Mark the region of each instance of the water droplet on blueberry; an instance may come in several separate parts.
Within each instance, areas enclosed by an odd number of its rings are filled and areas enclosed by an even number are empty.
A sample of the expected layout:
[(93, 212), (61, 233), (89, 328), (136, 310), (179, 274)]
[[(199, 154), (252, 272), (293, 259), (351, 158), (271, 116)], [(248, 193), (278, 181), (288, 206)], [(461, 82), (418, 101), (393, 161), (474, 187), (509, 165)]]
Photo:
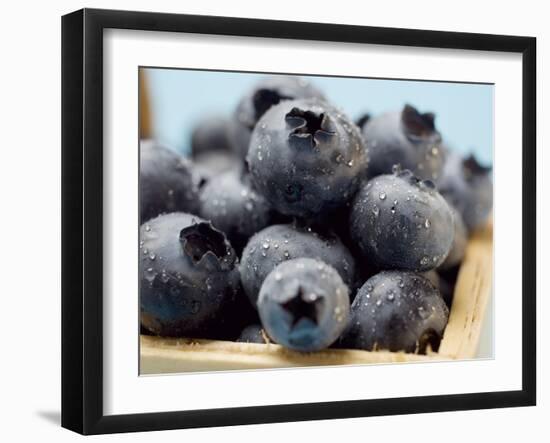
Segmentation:
[(150, 267), (146, 269), (145, 274), (145, 279), (150, 282), (151, 282), (155, 279), (156, 275), (156, 273), (153, 268)]

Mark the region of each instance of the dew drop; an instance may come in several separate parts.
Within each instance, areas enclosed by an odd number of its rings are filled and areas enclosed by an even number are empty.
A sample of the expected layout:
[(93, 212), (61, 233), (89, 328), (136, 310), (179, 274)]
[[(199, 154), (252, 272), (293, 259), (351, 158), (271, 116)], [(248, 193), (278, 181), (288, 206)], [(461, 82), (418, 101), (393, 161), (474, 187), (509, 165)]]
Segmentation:
[(169, 275), (165, 272), (167, 271), (163, 270), (160, 277), (162, 282), (165, 283), (167, 283), (169, 280)]
[(151, 268), (147, 268), (145, 274), (145, 279), (150, 282), (151, 282), (155, 279), (156, 273), (155, 273), (153, 268), (149, 267)]
[(146, 226), (145, 224), (145, 230), (146, 232), (150, 232), (151, 231), (151, 227), (147, 224)]
[(315, 293), (309, 293), (305, 295), (304, 300), (309, 302), (313, 302), (317, 300), (319, 297), (319, 295)]
[(379, 196), (380, 200), (385, 200), (386, 198), (386, 193), (382, 191), (382, 192), (379, 193)]
[(430, 228), (431, 224), (430, 220), (428, 219), (426, 219), (424, 225), (425, 228), (428, 229)]

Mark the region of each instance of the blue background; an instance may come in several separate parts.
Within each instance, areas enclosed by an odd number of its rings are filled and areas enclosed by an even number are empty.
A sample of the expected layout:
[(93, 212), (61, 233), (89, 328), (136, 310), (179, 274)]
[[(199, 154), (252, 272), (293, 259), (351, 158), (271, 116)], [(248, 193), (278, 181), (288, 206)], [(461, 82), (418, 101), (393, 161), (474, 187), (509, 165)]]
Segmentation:
[[(492, 164), (493, 132), (493, 97), (494, 89), (492, 85), (416, 81), (310, 76), (311, 82), (323, 91), (331, 103), (344, 109), (347, 114), (354, 119), (366, 112), (373, 115), (402, 108), (406, 102), (416, 107), (422, 112), (434, 112), (436, 116), (436, 126), (449, 146), (464, 153), (473, 152), (485, 164)], [(150, 92), (155, 136), (162, 142), (184, 153), (188, 152), (191, 132), (197, 120), (206, 115), (214, 114), (230, 116), (240, 99), (263, 75), (243, 73), (148, 68), (146, 72)]]

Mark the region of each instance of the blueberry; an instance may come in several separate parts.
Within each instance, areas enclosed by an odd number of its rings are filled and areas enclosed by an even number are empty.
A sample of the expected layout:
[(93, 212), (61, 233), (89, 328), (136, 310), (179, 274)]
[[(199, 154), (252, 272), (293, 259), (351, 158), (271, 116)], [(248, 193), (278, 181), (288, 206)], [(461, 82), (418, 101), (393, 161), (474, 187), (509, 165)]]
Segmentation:
[(236, 303), (239, 286), (239, 275), (236, 255), (223, 233), (212, 227), (210, 223), (192, 215), (183, 213), (170, 213), (148, 221), (140, 227), (140, 302), (141, 324), (152, 333), (165, 336), (207, 336), (215, 330), (214, 324), (223, 327), (224, 311)]
[(392, 271), (383, 271), (370, 279), (361, 287), (351, 307), (350, 325), (343, 335), (341, 341), (343, 347), (371, 350), (382, 349), (395, 352), (399, 351), (425, 353), (428, 345), (435, 351), (439, 349), (439, 344), (448, 320), (448, 309), (438, 291), (429, 280), (422, 276), (410, 272)]
[(421, 275), (428, 279), (434, 286), (439, 292), (441, 296), (448, 308), (450, 309), (454, 293), (454, 283), (449, 283), (446, 279), (442, 277), (438, 270), (432, 270), (422, 273)]
[(229, 152), (231, 149), (231, 143), (229, 137), (229, 129), (230, 121), (222, 116), (210, 115), (198, 121), (193, 130), (191, 137), (191, 153), (193, 158), (197, 158), (206, 153), (219, 152)]
[(441, 193), (461, 214), (466, 227), (471, 230), (481, 226), (485, 223), (492, 209), (493, 197), (493, 184), (490, 174), (491, 168), (480, 165), (473, 154), (464, 159), (457, 153), (450, 153), (446, 162), (442, 175), (438, 181), (438, 187)]
[(255, 343), (266, 344), (266, 340), (265, 333), (261, 325), (257, 324), (253, 324), (244, 328), (236, 341), (246, 343)]
[(439, 269), (448, 269), (456, 266), (460, 264), (464, 256), (468, 238), (468, 232), (461, 215), (455, 208), (450, 205), (452, 210), (454, 222), (454, 233), (453, 242), (450, 251), (445, 260), (439, 267)]
[(244, 171), (244, 162), (240, 159), (230, 152), (220, 151), (202, 153), (193, 160), (199, 189), (205, 185), (211, 180), (221, 174), (231, 171), (237, 173)]
[(143, 327), (144, 326), (140, 324), (140, 335), (148, 335), (148, 336), (152, 335), (147, 329)]
[(320, 99), (324, 99), (324, 95), (307, 80), (296, 76), (273, 76), (264, 78), (253, 87), (241, 100), (236, 109), (233, 123), (230, 127), (230, 133), (234, 151), (243, 159), (248, 151), (251, 133), (258, 121), (267, 110), (272, 106), (286, 100), (315, 97)]
[(426, 271), (441, 265), (450, 251), (454, 235), (453, 216), (449, 205), (437, 191), (432, 181), (420, 181), (409, 171), (397, 171), (393, 174), (379, 176), (370, 180), (357, 194), (353, 203), (350, 219), (351, 234), (365, 257), (380, 269), (399, 269), (415, 271)]
[(306, 257), (320, 260), (334, 267), (340, 274), (345, 283), (351, 287), (354, 283), (355, 267), (354, 259), (349, 251), (334, 234), (326, 233), (322, 235), (317, 233), (310, 228), (298, 226), (294, 223), (284, 225), (273, 225), (257, 233), (251, 238), (243, 251), (240, 267), (242, 285), (245, 292), (255, 307), (261, 285), (268, 274), (279, 264), (287, 260)]
[(140, 219), (142, 223), (161, 214), (178, 211), (196, 212), (198, 198), (197, 179), (193, 172), (191, 162), (169, 149), (162, 146), (151, 140), (140, 140), (140, 172), (139, 183)]
[(251, 179), (256, 189), (266, 197), (275, 209), (283, 214), (307, 218), (320, 217), (344, 205), (355, 193), (366, 171), (367, 163), (367, 155), (360, 132), (356, 125), (339, 111), (330, 105), (315, 99), (303, 99), (283, 102), (270, 108), (259, 121), (252, 134), (247, 160), (250, 169)]
[(369, 153), (369, 177), (390, 173), (394, 164), (398, 164), (404, 169), (409, 169), (420, 178), (434, 180), (438, 178), (442, 170), (445, 156), (444, 150), (441, 144), (441, 137), (434, 124), (434, 114), (430, 113), (421, 114), (413, 107), (406, 104), (401, 112), (390, 112), (368, 119), (362, 130)]
[(212, 179), (201, 189), (200, 200), (200, 214), (205, 220), (210, 220), (215, 227), (225, 233), (236, 250), (240, 252), (252, 235), (269, 224), (271, 216), (270, 207), (263, 196), (256, 193), (249, 185), (245, 176), (233, 171), (229, 171)]
[(277, 266), (267, 277), (262, 285), (258, 302), (258, 309), (263, 326), (276, 343), (297, 351), (315, 351), (326, 348), (336, 341), (346, 326), (349, 318), (349, 300), (348, 289), (335, 269), (321, 261), (308, 258), (300, 258), (285, 262)]

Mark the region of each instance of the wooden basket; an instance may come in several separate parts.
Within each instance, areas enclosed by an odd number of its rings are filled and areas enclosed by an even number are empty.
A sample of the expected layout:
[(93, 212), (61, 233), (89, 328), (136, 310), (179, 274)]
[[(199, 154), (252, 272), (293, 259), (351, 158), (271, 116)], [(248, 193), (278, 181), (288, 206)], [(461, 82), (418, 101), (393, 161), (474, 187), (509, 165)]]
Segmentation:
[(426, 355), (409, 354), (401, 352), (329, 349), (312, 353), (295, 352), (275, 344), (261, 344), (193, 339), (182, 339), (141, 336), (140, 343), (140, 375), (169, 373), (257, 369), (311, 366), (388, 363), (468, 359), (476, 357), (485, 312), (492, 293), (493, 242), (492, 222), (487, 227), (474, 233), (469, 241), (463, 262), (459, 272), (448, 324), (438, 352), (433, 352)]

